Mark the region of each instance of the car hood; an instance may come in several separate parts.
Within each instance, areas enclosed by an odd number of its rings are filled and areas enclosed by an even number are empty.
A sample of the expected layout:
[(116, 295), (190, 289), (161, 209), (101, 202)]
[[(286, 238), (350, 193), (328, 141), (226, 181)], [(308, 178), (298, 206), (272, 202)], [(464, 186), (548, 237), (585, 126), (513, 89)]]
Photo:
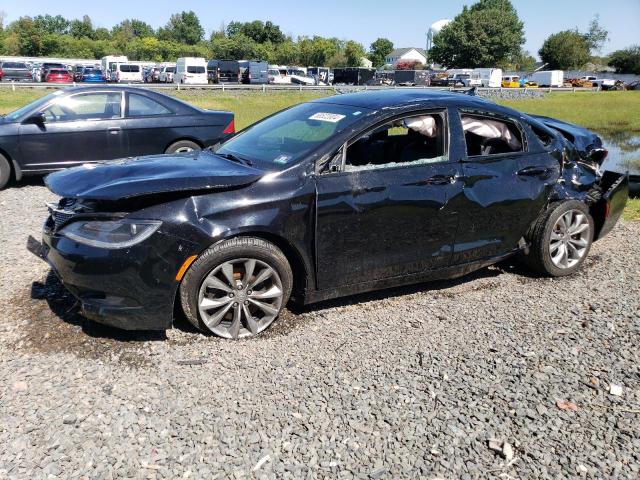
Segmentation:
[(530, 115), (530, 116), (548, 127), (560, 132), (563, 136), (573, 143), (577, 150), (584, 154), (587, 154), (595, 148), (602, 148), (602, 141), (598, 135), (583, 127), (549, 117), (534, 115)]
[(114, 201), (129, 198), (161, 193), (235, 188), (253, 183), (263, 175), (264, 171), (225, 159), (208, 151), (202, 151), (186, 154), (174, 154), (137, 157), (87, 164), (51, 174), (45, 178), (46, 185), (54, 193), (62, 197)]

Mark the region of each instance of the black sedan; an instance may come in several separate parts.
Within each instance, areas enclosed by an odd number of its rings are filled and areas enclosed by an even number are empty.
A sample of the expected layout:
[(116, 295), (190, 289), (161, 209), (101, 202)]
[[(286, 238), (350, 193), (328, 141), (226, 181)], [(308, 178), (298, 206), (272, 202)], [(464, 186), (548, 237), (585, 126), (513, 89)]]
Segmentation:
[(12, 179), (19, 180), (25, 175), (41, 174), (85, 163), (131, 156), (192, 151), (215, 145), (234, 132), (234, 118), (231, 112), (203, 110), (166, 95), (138, 88), (116, 87), (75, 87), (55, 92), (0, 118), (0, 189)]
[(48, 187), (63, 198), (53, 206), (44, 228), (42, 254), (80, 302), (85, 317), (125, 329), (166, 329), (172, 325), (174, 306), (180, 305), (189, 321), (201, 329), (228, 338), (252, 337), (271, 325), (290, 298), (302, 304), (382, 288), (459, 276), (518, 254), (538, 273), (551, 276), (569, 275), (581, 267), (593, 242), (607, 233), (620, 217), (628, 197), (628, 176), (598, 170), (606, 152), (597, 136), (579, 127), (549, 119), (532, 117), (465, 94), (406, 91), (380, 91), (335, 96), (295, 106), (253, 125), (217, 149), (173, 157), (152, 156), (72, 169), (46, 177)]

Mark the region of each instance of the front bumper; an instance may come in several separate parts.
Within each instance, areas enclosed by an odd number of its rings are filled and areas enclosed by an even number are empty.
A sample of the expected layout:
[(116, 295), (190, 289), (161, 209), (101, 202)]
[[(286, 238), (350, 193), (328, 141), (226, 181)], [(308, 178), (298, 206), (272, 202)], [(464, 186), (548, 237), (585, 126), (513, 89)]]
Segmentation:
[(164, 233), (160, 230), (144, 241), (131, 247), (122, 249), (102, 249), (81, 244), (60, 235), (45, 227), (41, 255), (49, 264), (67, 289), (79, 300), (83, 316), (102, 324), (128, 330), (163, 330), (171, 327), (173, 321), (174, 303), (179, 282), (174, 277), (187, 256), (193, 255), (194, 245)]

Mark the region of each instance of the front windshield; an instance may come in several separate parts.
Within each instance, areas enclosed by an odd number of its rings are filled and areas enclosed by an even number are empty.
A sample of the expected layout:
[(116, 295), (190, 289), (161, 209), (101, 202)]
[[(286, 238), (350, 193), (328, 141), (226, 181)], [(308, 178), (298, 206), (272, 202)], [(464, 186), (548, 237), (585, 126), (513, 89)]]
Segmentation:
[(15, 121), (19, 119), (24, 115), (29, 112), (36, 109), (52, 100), (63, 93), (63, 90), (58, 90), (35, 101), (25, 106), (6, 115), (6, 120), (11, 121)]
[(281, 112), (249, 128), (224, 144), (216, 153), (223, 155), (231, 155), (268, 169), (282, 169), (298, 161), (332, 137), (354, 123), (363, 116), (365, 109), (350, 106), (324, 103), (304, 103)]

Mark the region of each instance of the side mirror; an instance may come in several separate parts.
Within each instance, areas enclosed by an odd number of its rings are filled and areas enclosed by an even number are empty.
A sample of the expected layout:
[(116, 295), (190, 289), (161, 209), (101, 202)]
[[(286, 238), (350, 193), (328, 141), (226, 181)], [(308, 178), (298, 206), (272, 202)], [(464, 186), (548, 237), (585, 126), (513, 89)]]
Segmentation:
[(46, 123), (46, 118), (45, 114), (41, 112), (38, 112), (26, 118), (23, 122), (24, 124), (28, 124), (43, 125)]

